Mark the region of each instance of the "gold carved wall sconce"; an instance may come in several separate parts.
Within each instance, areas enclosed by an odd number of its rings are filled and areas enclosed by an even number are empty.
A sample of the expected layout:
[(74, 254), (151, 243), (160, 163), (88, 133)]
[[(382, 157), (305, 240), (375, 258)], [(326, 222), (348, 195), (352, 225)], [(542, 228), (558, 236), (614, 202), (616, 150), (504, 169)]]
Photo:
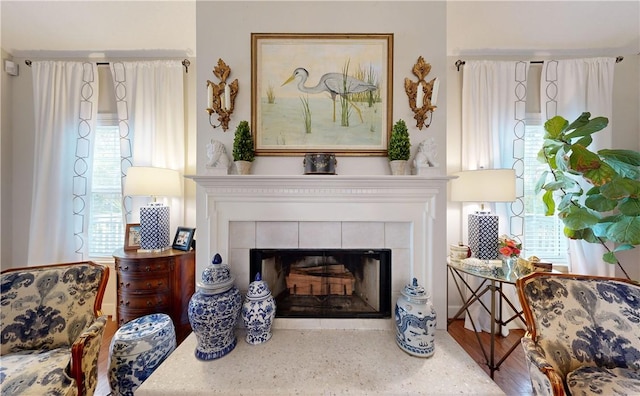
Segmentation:
[[(230, 67), (220, 58), (217, 65), (213, 70), (213, 74), (221, 81), (219, 83), (215, 83), (207, 79), (207, 90), (208, 106), (206, 110), (209, 114), (209, 119), (210, 125), (214, 128), (221, 127), (225, 132), (229, 127), (230, 116), (233, 113), (235, 100), (238, 92), (238, 80), (236, 79), (229, 84), (226, 83), (231, 71)], [(217, 115), (218, 124), (216, 126), (212, 121), (212, 116)]]
[(425, 79), (431, 69), (431, 65), (425, 62), (421, 55), (412, 69), (413, 74), (418, 77), (418, 81), (415, 82), (405, 77), (405, 90), (408, 96), (410, 108), (414, 113), (414, 118), (417, 122), (416, 126), (421, 130), (424, 125), (427, 129), (431, 124), (433, 112), (436, 108), (439, 85), (439, 80), (435, 78), (427, 82)]

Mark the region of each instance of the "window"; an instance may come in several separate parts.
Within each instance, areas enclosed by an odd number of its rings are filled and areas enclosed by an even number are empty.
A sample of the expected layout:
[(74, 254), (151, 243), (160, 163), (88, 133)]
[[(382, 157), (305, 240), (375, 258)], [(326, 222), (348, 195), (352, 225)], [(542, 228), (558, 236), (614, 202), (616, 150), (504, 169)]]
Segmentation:
[(547, 165), (537, 160), (537, 155), (543, 143), (544, 127), (540, 115), (527, 118), (527, 125), (525, 131), (524, 172), (524, 237), (523, 244), (524, 252), (523, 257), (528, 257), (534, 255), (538, 257), (543, 261), (558, 264), (568, 264), (567, 239), (563, 233), (563, 222), (556, 216), (545, 216), (544, 209), (540, 194), (535, 194), (535, 186), (540, 175), (548, 169)]
[(120, 158), (120, 142), (119, 131), (115, 117), (106, 117), (100, 116), (94, 139), (94, 155), (90, 210), (89, 233), (89, 256), (93, 258), (104, 257), (111, 257), (114, 251), (123, 246), (124, 227), (122, 209), (122, 204)]

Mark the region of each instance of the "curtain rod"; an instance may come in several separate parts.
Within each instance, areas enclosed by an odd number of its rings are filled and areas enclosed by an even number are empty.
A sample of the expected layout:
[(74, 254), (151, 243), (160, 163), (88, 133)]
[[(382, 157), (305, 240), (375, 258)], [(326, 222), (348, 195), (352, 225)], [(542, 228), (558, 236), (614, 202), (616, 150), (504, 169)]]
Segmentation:
[[(466, 62), (463, 60), (457, 60), (455, 63), (455, 65), (457, 69), (457, 71), (460, 71), (460, 67), (464, 65), (465, 65)], [(624, 57), (622, 56), (617, 56), (615, 60), (615, 63), (619, 63), (623, 61)], [(539, 60), (535, 60), (537, 61), (530, 61), (530, 63), (535, 64), (541, 64), (545, 61)]]
[[(181, 63), (185, 68), (185, 72), (188, 73), (188, 69), (190, 65), (190, 61), (188, 59), (184, 59)], [(111, 63), (109, 62), (96, 62), (96, 65), (100, 66), (101, 65), (108, 65)], [(25, 59), (25, 64), (29, 67), (31, 67), (32, 63), (32, 61), (27, 59), (26, 61)]]

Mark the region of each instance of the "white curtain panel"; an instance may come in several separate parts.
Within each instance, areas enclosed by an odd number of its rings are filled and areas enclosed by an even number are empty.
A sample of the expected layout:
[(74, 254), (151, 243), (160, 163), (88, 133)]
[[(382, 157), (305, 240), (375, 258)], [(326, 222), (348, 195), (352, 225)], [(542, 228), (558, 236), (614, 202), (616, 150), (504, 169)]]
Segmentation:
[(35, 154), (28, 254), (28, 265), (33, 265), (84, 260), (88, 258), (87, 239), (89, 216), (89, 201), (92, 160), (93, 136), (96, 125), (98, 90), (96, 63), (81, 62), (33, 61), (32, 74), (35, 116)]
[[(520, 61), (466, 61), (463, 71), (462, 98), (462, 170), (470, 170), (482, 168), (514, 168), (521, 182), (523, 170), (521, 166), (524, 132), (526, 85), (529, 63)], [(520, 181), (516, 190), (517, 200), (512, 204), (491, 204), (493, 211), (500, 216), (500, 234), (507, 234), (517, 238), (523, 236), (523, 221), (516, 215), (523, 212), (517, 208), (522, 206), (523, 186)], [(490, 331), (490, 318), (477, 301), (471, 306), (465, 322), (465, 327), (472, 330), (471, 319), (483, 331)], [(508, 298), (519, 308), (519, 304), (514, 286), (504, 284), (504, 291)], [(522, 323), (512, 322), (501, 330), (504, 335), (508, 335), (508, 327), (522, 327)], [(463, 220), (476, 208), (463, 204)], [(473, 288), (480, 285), (478, 278), (470, 276), (467, 280)], [(490, 292), (481, 297), (486, 306), (490, 307)], [(504, 306), (503, 317), (509, 317), (514, 313)], [(463, 226), (463, 238), (468, 239), (466, 226)], [(501, 188), (497, 185), (486, 188)]]
[[(594, 135), (594, 140), (590, 148), (595, 151), (611, 147), (612, 139), (613, 83), (615, 64), (615, 58), (611, 57), (607, 58), (594, 58), (544, 61), (541, 82), (541, 107), (545, 120), (558, 115), (572, 122), (583, 112), (588, 111), (592, 117), (601, 116), (606, 117), (610, 120), (608, 127)], [(569, 240), (569, 271), (575, 273), (608, 276), (615, 276), (615, 266), (607, 263), (601, 259), (606, 250), (600, 245), (579, 241)]]
[[(150, 166), (174, 169), (184, 175), (185, 159), (185, 138), (183, 68), (180, 60), (163, 60), (161, 61), (115, 62), (110, 65), (114, 84), (121, 139), (122, 171), (125, 176), (130, 166)], [(159, 197), (170, 207), (172, 231), (183, 224), (184, 214), (182, 197), (165, 198)], [(147, 203), (150, 198), (135, 198), (127, 197), (124, 201), (126, 223), (139, 222), (139, 208)]]

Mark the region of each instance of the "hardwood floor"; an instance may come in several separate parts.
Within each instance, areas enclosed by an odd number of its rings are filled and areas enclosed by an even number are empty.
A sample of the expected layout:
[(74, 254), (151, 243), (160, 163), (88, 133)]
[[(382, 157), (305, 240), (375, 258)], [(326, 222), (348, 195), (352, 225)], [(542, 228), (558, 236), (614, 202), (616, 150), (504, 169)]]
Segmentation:
[[(494, 372), (494, 381), (508, 396), (523, 395), (533, 395), (533, 391), (531, 385), (522, 347), (518, 344), (511, 354), (506, 358), (497, 371)], [(464, 320), (460, 319), (452, 322), (449, 326), (448, 330), (450, 334), (488, 375), (490, 372), (477, 340), (475, 332), (464, 328)], [(522, 337), (524, 330), (511, 330), (507, 337), (498, 336), (496, 340), (496, 356), (502, 357), (511, 345)], [(483, 332), (478, 334), (487, 350), (490, 342), (490, 333)]]
[[(532, 390), (522, 348), (519, 345), (494, 374), (494, 381), (508, 396), (523, 395), (533, 395)], [(489, 370), (486, 364), (475, 335), (473, 331), (465, 329), (463, 320), (455, 320), (449, 327), (449, 333), (478, 364), (489, 374)], [(100, 353), (98, 367), (98, 383), (95, 396), (109, 396), (110, 390), (107, 376), (109, 348), (111, 340), (117, 328), (115, 321), (109, 320), (104, 334), (102, 346)], [(524, 330), (512, 330), (508, 337), (498, 337), (496, 343), (497, 355), (502, 356), (508, 347), (523, 335)], [(489, 333), (479, 333), (480, 339), (489, 346)]]

